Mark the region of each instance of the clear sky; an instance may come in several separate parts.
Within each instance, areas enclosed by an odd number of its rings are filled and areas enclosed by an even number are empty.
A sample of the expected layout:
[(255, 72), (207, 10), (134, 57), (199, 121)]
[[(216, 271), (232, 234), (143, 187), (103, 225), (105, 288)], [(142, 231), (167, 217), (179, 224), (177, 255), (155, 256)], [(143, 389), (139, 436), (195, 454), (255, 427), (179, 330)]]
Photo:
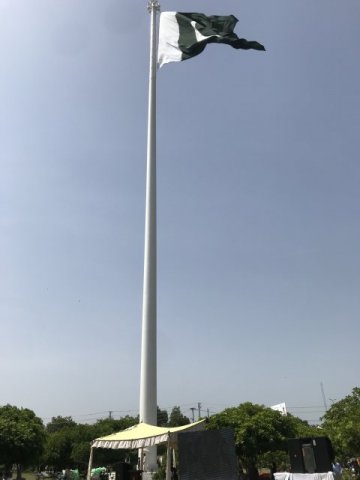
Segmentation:
[[(204, 411), (214, 412), (248, 401), (269, 405), (285, 402), (290, 412), (316, 422), (324, 412), (321, 381), (328, 405), (350, 393), (359, 382), (360, 243), (360, 62), (360, 0), (228, 0), (216, 1), (162, 0), (162, 10), (195, 11), (211, 14), (233, 14), (238, 18), (237, 35), (265, 44), (267, 52), (237, 51), (225, 45), (210, 45), (198, 58), (164, 66), (158, 74), (158, 405), (169, 410), (177, 404), (187, 416), (200, 401)], [(47, 422), (55, 415), (70, 415), (77, 421), (93, 421), (113, 411), (113, 416), (138, 414), (143, 261), (149, 33), (149, 17), (145, 2), (130, 0), (0, 0), (0, 299), (1, 331), (0, 366), (0, 403), (28, 407)]]

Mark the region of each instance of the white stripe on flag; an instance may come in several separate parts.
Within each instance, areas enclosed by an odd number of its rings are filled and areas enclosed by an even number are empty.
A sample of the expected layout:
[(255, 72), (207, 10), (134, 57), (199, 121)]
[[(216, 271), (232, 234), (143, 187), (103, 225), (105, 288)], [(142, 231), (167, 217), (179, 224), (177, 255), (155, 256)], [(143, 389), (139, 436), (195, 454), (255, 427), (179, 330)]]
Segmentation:
[(158, 56), (158, 67), (160, 67), (164, 64), (171, 62), (182, 61), (182, 53), (178, 46), (179, 36), (179, 26), (176, 17), (176, 12), (163, 12), (160, 14), (159, 29)]

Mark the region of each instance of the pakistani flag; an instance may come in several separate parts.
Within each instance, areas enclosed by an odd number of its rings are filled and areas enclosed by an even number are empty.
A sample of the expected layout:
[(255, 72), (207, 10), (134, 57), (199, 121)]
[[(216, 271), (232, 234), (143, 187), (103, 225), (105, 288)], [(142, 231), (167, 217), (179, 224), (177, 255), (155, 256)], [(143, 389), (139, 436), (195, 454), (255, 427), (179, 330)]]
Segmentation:
[(201, 13), (162, 12), (160, 15), (159, 36), (158, 53), (158, 66), (160, 67), (166, 63), (185, 60), (195, 56), (202, 52), (208, 43), (222, 43), (230, 45), (236, 49), (246, 49), (265, 50), (264, 46), (255, 41), (249, 41), (238, 37), (233, 31), (238, 19), (232, 15), (226, 16), (207, 16)]

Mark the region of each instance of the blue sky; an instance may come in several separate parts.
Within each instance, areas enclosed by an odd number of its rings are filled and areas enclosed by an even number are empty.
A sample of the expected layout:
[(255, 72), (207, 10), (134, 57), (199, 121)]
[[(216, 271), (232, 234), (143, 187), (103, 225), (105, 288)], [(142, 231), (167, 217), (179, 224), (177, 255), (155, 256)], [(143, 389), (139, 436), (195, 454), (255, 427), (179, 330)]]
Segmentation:
[[(158, 404), (167, 410), (178, 404), (187, 416), (200, 401), (204, 411), (214, 412), (248, 401), (269, 405), (285, 402), (290, 412), (316, 422), (324, 412), (321, 381), (328, 405), (350, 393), (359, 384), (360, 238), (360, 169), (359, 164), (360, 90), (359, 43), (360, 5), (358, 0), (298, 0), (188, 1), (163, 0), (162, 10), (197, 11), (209, 14), (233, 14), (238, 18), (237, 35), (265, 44), (267, 52), (237, 51), (223, 45), (210, 45), (198, 58), (164, 66), (158, 76)], [(0, 311), (2, 326), (0, 357), (1, 402), (30, 408), (47, 422), (55, 415), (71, 415), (77, 421), (93, 421), (113, 410), (115, 416), (138, 413), (144, 229), (147, 99), (149, 51), (149, 17), (145, 3), (128, 0), (0, 0)]]

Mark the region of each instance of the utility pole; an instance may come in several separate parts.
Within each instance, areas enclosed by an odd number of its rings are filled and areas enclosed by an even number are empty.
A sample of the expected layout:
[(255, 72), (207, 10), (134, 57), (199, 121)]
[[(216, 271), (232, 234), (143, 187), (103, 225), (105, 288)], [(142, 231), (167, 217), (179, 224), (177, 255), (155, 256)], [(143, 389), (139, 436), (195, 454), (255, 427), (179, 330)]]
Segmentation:
[(108, 417), (111, 421), (112, 417), (112, 411), (109, 411), (109, 416)]
[(194, 413), (196, 409), (195, 407), (191, 407), (190, 409), (192, 412), (192, 423), (196, 422), (195, 421), (195, 415)]
[(198, 402), (198, 420), (200, 420), (201, 414), (201, 404), (202, 403)]
[(325, 413), (328, 409), (325, 395), (324, 390), (323, 384), (321, 381), (320, 384), (322, 395), (325, 411)]

